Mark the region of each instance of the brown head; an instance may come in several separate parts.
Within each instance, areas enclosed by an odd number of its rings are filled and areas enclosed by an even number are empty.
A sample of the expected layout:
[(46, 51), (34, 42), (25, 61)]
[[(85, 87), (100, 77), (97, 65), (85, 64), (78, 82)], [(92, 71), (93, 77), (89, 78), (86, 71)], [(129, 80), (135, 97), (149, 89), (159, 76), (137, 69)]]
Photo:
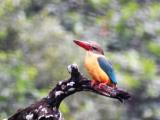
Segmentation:
[(97, 42), (93, 41), (85, 42), (87, 41), (74, 40), (75, 43), (81, 47), (88, 51), (94, 52), (95, 53), (104, 55), (103, 49), (101, 47)]

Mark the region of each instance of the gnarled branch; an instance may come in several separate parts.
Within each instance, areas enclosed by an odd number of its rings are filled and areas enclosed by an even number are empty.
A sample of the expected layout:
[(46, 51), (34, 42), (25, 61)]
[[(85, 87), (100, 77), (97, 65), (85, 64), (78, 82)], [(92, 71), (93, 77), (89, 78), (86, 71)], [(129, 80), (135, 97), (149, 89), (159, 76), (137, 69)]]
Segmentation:
[(112, 98), (120, 100), (121, 102), (130, 98), (130, 95), (126, 92), (117, 88), (115, 89), (112, 88), (108, 86), (106, 86), (102, 89), (99, 88), (98, 85), (92, 86), (91, 84), (91, 80), (89, 80), (80, 73), (76, 64), (73, 64), (68, 66), (68, 70), (71, 75), (71, 76), (68, 80), (60, 81), (50, 92), (47, 97), (45, 97), (26, 108), (18, 111), (7, 120), (62, 120), (62, 118), (58, 109), (60, 104), (63, 99), (70, 95), (80, 91), (90, 91), (95, 93), (101, 95)]

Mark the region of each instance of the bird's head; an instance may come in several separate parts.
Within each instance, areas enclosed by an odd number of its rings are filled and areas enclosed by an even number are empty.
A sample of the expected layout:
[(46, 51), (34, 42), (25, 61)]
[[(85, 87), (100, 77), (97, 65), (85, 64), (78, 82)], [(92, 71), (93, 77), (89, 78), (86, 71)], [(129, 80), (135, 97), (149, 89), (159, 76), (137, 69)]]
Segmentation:
[(74, 40), (75, 43), (79, 46), (85, 49), (86, 51), (90, 51), (95, 53), (104, 55), (104, 52), (100, 45), (96, 42), (95, 41), (85, 42), (87, 41)]

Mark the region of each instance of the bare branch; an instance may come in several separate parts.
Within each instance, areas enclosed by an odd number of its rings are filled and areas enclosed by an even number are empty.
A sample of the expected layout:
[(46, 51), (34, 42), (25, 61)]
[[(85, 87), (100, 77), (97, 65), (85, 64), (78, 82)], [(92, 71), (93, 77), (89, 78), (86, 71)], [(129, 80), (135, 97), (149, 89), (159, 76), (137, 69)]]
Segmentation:
[(90, 91), (95, 93), (101, 95), (112, 98), (120, 100), (121, 102), (130, 98), (130, 95), (126, 92), (117, 88), (115, 89), (112, 88), (108, 86), (106, 86), (102, 89), (99, 88), (98, 85), (92, 86), (91, 84), (91, 80), (90, 80), (85, 77), (80, 73), (77, 65), (75, 64), (73, 64), (68, 66), (68, 71), (71, 75), (71, 76), (68, 80), (60, 81), (49, 93), (47, 97), (43, 98), (39, 101), (38, 101), (26, 108), (18, 111), (12, 116), (7, 120), (62, 120), (59, 110), (59, 106), (62, 100), (68, 96), (75, 93), (75, 92), (86, 91)]

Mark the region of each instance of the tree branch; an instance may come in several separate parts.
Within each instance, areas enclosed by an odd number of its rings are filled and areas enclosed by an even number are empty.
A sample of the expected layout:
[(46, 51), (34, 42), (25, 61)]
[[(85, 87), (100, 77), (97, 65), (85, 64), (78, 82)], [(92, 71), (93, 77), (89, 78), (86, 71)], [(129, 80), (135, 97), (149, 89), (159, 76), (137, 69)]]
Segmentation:
[(112, 88), (108, 86), (106, 86), (102, 89), (99, 88), (98, 85), (92, 86), (91, 84), (91, 80), (89, 80), (80, 73), (77, 65), (75, 64), (73, 64), (68, 66), (68, 71), (71, 75), (71, 77), (67, 80), (61, 81), (49, 92), (48, 96), (43, 98), (39, 101), (38, 101), (26, 108), (18, 111), (7, 120), (62, 120), (59, 110), (59, 106), (62, 100), (68, 96), (75, 93), (75, 92), (86, 91), (90, 91), (95, 93), (101, 95), (112, 98), (117, 99), (122, 102), (130, 98), (130, 95), (126, 92), (117, 88), (115, 89)]

